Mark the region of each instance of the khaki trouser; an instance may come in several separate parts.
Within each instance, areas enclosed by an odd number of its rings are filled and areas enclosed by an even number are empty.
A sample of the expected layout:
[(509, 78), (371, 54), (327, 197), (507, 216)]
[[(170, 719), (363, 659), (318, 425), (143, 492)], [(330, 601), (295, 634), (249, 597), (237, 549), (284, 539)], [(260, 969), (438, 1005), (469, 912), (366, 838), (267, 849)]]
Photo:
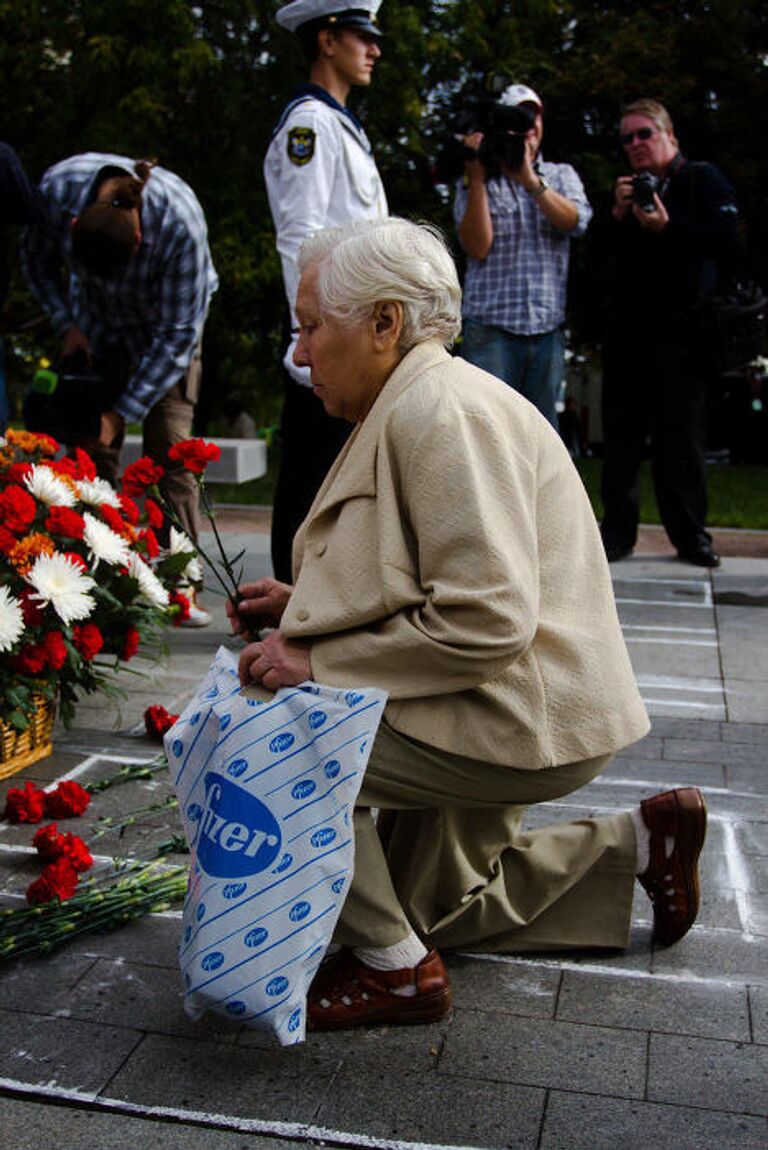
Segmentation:
[[(408, 738), (382, 723), (371, 755), (355, 813), (355, 874), (334, 938), (347, 945), (389, 946), (405, 938), (411, 926), (430, 946), (501, 952), (587, 947), (626, 947), (629, 937), (636, 857), (635, 833), (628, 813), (585, 819), (524, 832), (519, 829), (526, 806), (570, 794), (607, 768), (611, 755), (542, 770), (523, 770), (479, 761), (432, 748)], [(377, 823), (370, 813), (379, 808)]]

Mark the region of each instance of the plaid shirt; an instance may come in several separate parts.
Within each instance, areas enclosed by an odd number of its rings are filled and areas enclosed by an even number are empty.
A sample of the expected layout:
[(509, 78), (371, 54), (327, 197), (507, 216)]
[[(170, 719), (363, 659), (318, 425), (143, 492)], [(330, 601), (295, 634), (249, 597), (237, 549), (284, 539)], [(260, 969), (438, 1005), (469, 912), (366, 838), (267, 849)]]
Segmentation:
[[(570, 233), (559, 231), (550, 224), (533, 197), (520, 186), (503, 176), (488, 180), (486, 185), (494, 237), (490, 251), (484, 261), (468, 258), (464, 283), (463, 316), (477, 322), (522, 335), (542, 334), (556, 329), (564, 322), (570, 239), (586, 231), (592, 212), (579, 177), (570, 165), (539, 162), (537, 168), (550, 187), (570, 200), (578, 209), (578, 223)], [(461, 181), (457, 186), (453, 215), (458, 227), (466, 210), (468, 192)]]
[(70, 222), (92, 201), (100, 172), (108, 166), (132, 173), (134, 161), (118, 155), (89, 153), (66, 159), (47, 171), (40, 185), (46, 205), (43, 223), (29, 228), (22, 242), (22, 265), (31, 288), (50, 319), (55, 332), (61, 336), (73, 323), (84, 331), (97, 355), (109, 348), (121, 348), (133, 363), (133, 374), (113, 408), (128, 420), (140, 421), (162, 396), (184, 377), (203, 330), (210, 299), (218, 284), (208, 245), (204, 212), (192, 191), (177, 175), (156, 166), (143, 191), (141, 206), (141, 245), (122, 275), (104, 278), (72, 265)]

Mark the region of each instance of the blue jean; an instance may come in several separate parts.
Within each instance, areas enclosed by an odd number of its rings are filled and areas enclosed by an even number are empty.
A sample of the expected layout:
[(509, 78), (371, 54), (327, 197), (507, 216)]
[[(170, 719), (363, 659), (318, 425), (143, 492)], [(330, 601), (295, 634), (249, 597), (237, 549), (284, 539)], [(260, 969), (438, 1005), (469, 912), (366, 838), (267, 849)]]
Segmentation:
[(534, 404), (555, 429), (559, 430), (556, 402), (563, 377), (565, 340), (561, 329), (533, 336), (516, 335), (497, 327), (482, 324), (474, 320), (463, 319), (463, 338), (459, 353), (465, 360), (487, 371), (512, 387)]

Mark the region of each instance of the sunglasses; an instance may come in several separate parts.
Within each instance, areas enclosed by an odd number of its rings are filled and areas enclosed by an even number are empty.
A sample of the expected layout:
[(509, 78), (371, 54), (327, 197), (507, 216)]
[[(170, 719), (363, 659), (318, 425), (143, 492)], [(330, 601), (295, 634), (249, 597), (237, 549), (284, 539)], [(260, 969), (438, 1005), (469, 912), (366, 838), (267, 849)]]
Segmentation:
[(619, 139), (622, 146), (627, 146), (631, 144), (635, 138), (641, 141), (646, 141), (652, 138), (655, 133), (655, 129), (648, 127), (644, 127), (635, 131), (628, 132), (620, 135)]

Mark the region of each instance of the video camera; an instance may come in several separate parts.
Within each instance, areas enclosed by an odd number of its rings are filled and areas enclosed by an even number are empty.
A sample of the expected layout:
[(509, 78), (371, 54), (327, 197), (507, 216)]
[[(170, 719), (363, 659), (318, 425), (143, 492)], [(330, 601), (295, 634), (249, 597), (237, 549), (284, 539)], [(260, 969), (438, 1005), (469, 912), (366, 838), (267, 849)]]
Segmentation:
[[(496, 177), (500, 172), (502, 163), (514, 171), (521, 166), (525, 155), (525, 136), (535, 123), (536, 111), (527, 105), (507, 106), (499, 103), (500, 97), (512, 82), (506, 77), (488, 73), (481, 81), (474, 81), (465, 91), (463, 98), (464, 109), (449, 140), (438, 156), (435, 168), (436, 183), (450, 183), (462, 176), (466, 160), (481, 159), (488, 177)], [(480, 150), (469, 149), (463, 142), (465, 137), (475, 131), (484, 133)]]

